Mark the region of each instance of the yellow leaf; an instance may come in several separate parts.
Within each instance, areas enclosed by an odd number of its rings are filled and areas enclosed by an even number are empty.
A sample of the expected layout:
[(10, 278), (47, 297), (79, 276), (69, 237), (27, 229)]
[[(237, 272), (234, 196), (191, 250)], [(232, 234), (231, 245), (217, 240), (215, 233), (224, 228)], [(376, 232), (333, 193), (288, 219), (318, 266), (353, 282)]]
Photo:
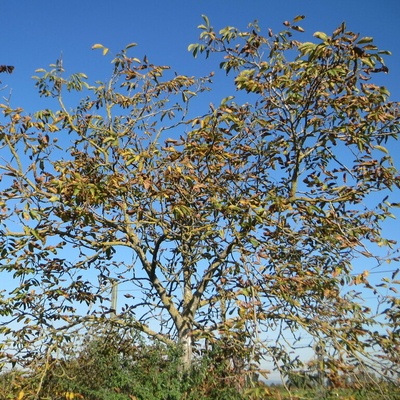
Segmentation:
[(293, 29), (300, 32), (304, 32), (304, 29), (302, 27), (295, 25), (293, 25), (292, 28)]
[(293, 21), (296, 22), (297, 22), (304, 19), (306, 17), (303, 15), (299, 15), (295, 17)]
[(329, 38), (328, 35), (322, 32), (315, 32), (313, 36), (322, 40), (325, 41)]
[(102, 55), (103, 53), (103, 56), (107, 54), (109, 50), (109, 49), (104, 46), (101, 44), (94, 44), (92, 47), (92, 49), (101, 49), (103, 50)]
[(389, 153), (387, 149), (383, 146), (379, 145), (374, 145), (374, 148), (383, 152), (387, 154)]

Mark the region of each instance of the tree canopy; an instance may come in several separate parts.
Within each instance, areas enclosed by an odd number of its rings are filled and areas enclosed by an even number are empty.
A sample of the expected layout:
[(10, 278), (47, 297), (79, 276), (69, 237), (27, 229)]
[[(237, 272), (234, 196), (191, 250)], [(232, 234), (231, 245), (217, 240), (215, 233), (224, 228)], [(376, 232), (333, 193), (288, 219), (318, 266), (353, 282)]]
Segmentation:
[[(398, 134), (398, 103), (390, 100), (388, 89), (373, 82), (377, 74), (388, 72), (383, 59), (390, 52), (377, 49), (371, 37), (361, 37), (341, 25), (330, 35), (316, 31), (313, 41), (301, 41), (300, 15), (292, 22), (285, 22), (285, 31), (263, 35), (254, 23), (245, 32), (229, 26), (216, 32), (204, 16), (199, 43), (188, 46), (193, 55), (217, 60), (236, 90), (200, 111), (201, 99), (212, 95), (213, 74), (199, 78), (172, 73), (169, 67), (156, 65), (133, 55), (135, 44), (130, 44), (113, 58), (110, 81), (91, 83), (83, 72), (67, 76), (61, 61), (37, 72), (36, 85), (47, 106), (31, 115), (10, 104), (1, 104), (3, 116), (0, 128), (1, 150), (1, 282), (9, 282), (0, 295), (4, 359), (23, 365), (53, 352), (85, 327), (111, 317), (118, 324), (135, 328), (166, 343), (180, 342), (185, 350), (183, 362), (189, 368), (193, 352), (205, 339), (210, 343), (223, 341), (240, 359), (258, 364), (266, 356), (283, 372), (298, 365), (290, 354), (301, 335), (311, 336), (310, 343), (317, 344), (332, 377), (363, 364), (382, 373), (398, 374), (399, 300), (395, 294), (395, 276), (376, 286), (368, 281), (368, 273), (353, 274), (355, 258), (397, 261), (394, 242), (382, 236), (382, 222), (391, 215), (400, 177), (388, 150)], [(131, 284), (124, 307), (113, 311), (109, 299), (112, 285)], [(386, 310), (367, 308), (361, 297), (368, 289)], [(376, 245), (389, 249), (386, 257), (376, 253)], [(109, 50), (98, 43), (92, 47), (109, 56)], [(81, 92), (82, 100), (76, 102), (76, 92)]]

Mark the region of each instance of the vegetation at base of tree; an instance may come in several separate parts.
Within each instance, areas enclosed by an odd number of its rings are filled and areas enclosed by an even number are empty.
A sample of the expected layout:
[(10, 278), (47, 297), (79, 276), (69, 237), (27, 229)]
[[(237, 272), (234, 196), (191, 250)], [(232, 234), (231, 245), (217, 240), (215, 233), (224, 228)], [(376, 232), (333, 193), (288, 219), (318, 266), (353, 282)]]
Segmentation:
[[(147, 343), (137, 332), (112, 330), (99, 335), (93, 332), (85, 337), (79, 347), (75, 342), (67, 355), (43, 359), (41, 363), (36, 364), (35, 369), (23, 374), (15, 370), (2, 375), (0, 398), (17, 398), (22, 391), (26, 399), (34, 396), (40, 386), (40, 399), (66, 399), (70, 398), (94, 400), (155, 400), (162, 399), (171, 400), (186, 399), (190, 400), (201, 399), (244, 399), (244, 387), (241, 383), (244, 377), (233, 370), (226, 356), (226, 349), (218, 348), (196, 357), (190, 372), (184, 370), (181, 361), (182, 350), (177, 346), (167, 346), (158, 342)], [(223, 352), (225, 359), (220, 359)]]
[(159, 342), (148, 342), (137, 332), (131, 330), (123, 331), (107, 324), (107, 329), (101, 334), (92, 332), (84, 337), (80, 346), (74, 343), (68, 354), (43, 360), (36, 365), (36, 369), (26, 372), (16, 369), (1, 373), (0, 378), (0, 399), (17, 399), (34, 398), (42, 400), (70, 400), (74, 399), (99, 400), (203, 400), (320, 399), (345, 399), (349, 400), (368, 399), (400, 399), (400, 390), (396, 386), (375, 376), (360, 373), (355, 382), (343, 377), (341, 387), (334, 387), (326, 381), (322, 384), (312, 371), (296, 371), (285, 381), (285, 385), (268, 385), (248, 374), (246, 380), (246, 371), (235, 371), (229, 355), (229, 349), (223, 344), (196, 356), (190, 372), (183, 370), (181, 362), (182, 349), (177, 346), (167, 346)]
[(244, 374), (234, 370), (225, 356), (221, 361), (221, 355), (227, 352), (223, 347), (213, 349), (196, 357), (190, 372), (182, 370), (181, 357), (182, 350), (177, 346), (167, 346), (158, 342), (148, 343), (136, 332), (124, 332), (116, 330), (110, 330), (102, 334), (86, 336), (80, 347), (74, 347), (68, 355), (42, 361), (47, 365), (37, 364), (37, 370), (24, 373), (16, 369), (0, 374), (0, 400), (33, 398), (44, 400), (175, 400), (254, 400), (269, 399), (273, 400), (314, 399), (328, 400), (332, 399), (355, 400), (371, 399), (378, 400), (388, 399), (395, 400), (400, 399), (400, 389), (391, 383), (364, 373), (364, 379), (352, 381), (343, 377), (342, 387), (333, 387), (329, 383), (321, 384), (312, 372), (301, 371), (287, 379), (285, 386), (276, 384), (268, 385), (257, 379), (249, 379), (243, 383)]
[[(263, 36), (256, 22), (243, 31), (230, 26), (216, 31), (204, 15), (199, 42), (188, 46), (193, 55), (216, 60), (226, 80), (227, 95), (220, 99), (212, 90), (215, 73), (199, 78), (173, 73), (168, 66), (153, 64), (147, 57), (139, 58), (134, 42), (111, 58), (110, 80), (91, 82), (84, 73), (67, 74), (60, 59), (48, 69), (37, 69), (35, 78), (43, 107), (31, 113), (4, 100), (0, 125), (0, 275), (0, 353), (2, 365), (24, 371), (22, 381), (32, 382), (29, 398), (40, 398), (55, 385), (64, 384), (64, 370), (73, 373), (77, 390), (98, 399), (105, 390), (113, 390), (114, 399), (123, 395), (112, 388), (126, 385), (140, 396), (179, 398), (182, 390), (189, 396), (196, 396), (181, 385), (193, 385), (204, 397), (267, 396), (265, 388), (246, 386), (249, 377), (267, 361), (285, 378), (308, 368), (295, 352), (305, 337), (316, 354), (316, 363), (327, 379), (338, 387), (343, 376), (355, 376), (360, 370), (378, 374), (395, 385), (400, 375), (400, 341), (397, 267), (379, 282), (369, 279), (368, 272), (354, 271), (354, 263), (361, 260), (379, 266), (399, 263), (397, 244), (383, 234), (382, 223), (394, 216), (400, 182), (400, 174), (389, 152), (399, 133), (399, 105), (376, 77), (389, 72), (384, 59), (391, 53), (379, 49), (370, 37), (350, 32), (343, 23), (330, 35), (318, 31), (306, 41), (301, 41), (304, 29), (298, 25), (303, 15), (284, 23), (284, 31)], [(134, 378), (119, 365), (121, 348), (112, 342), (82, 341), (83, 336), (102, 330), (107, 319), (124, 331), (140, 332), (150, 341), (131, 357), (139, 357), (130, 367), (140, 366)], [(84, 387), (79, 361), (90, 370), (92, 357), (98, 357), (92, 387)], [(124, 304), (112, 305), (110, 291), (124, 286)], [(116, 376), (110, 372), (111, 386), (96, 380), (111, 365)], [(112, 52), (101, 44), (95, 45), (107, 58)], [(363, 297), (374, 297), (374, 307), (368, 307)], [(150, 373), (153, 385), (143, 384)]]

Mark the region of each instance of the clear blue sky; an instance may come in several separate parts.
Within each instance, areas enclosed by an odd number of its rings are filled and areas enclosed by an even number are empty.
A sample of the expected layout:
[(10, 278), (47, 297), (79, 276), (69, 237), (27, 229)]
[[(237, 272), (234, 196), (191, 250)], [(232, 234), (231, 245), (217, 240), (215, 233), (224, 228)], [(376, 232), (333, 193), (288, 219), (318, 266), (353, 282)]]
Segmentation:
[[(202, 23), (201, 14), (206, 14), (216, 29), (229, 25), (244, 29), (251, 22), (257, 19), (264, 34), (271, 27), (275, 32), (283, 29), (282, 22), (303, 13), (307, 18), (300, 24), (306, 31), (304, 38), (310, 38), (314, 31), (331, 32), (345, 20), (348, 29), (366, 36), (373, 36), (378, 46), (393, 53), (387, 60), (390, 74), (378, 77), (392, 94), (392, 100), (400, 100), (400, 47), (399, 36), (400, 0), (336, 0), (332, 1), (294, 0), (278, 1), (258, 0), (149, 0), (140, 2), (132, 0), (35, 0), (1, 0), (0, 5), (1, 38), (0, 43), (0, 65), (12, 65), (16, 68), (12, 75), (0, 74), (1, 87), (9, 86), (0, 93), (4, 97), (8, 97), (12, 88), (11, 104), (32, 111), (41, 108), (39, 97), (35, 95), (34, 82), (31, 78), (36, 68), (45, 68), (62, 54), (64, 65), (68, 73), (85, 72), (92, 81), (108, 79), (112, 67), (99, 51), (90, 50), (93, 44), (102, 43), (115, 53), (132, 41), (140, 45), (134, 50), (139, 58), (146, 54), (153, 63), (170, 66), (179, 73), (200, 76), (217, 69), (219, 65), (194, 58), (187, 52), (187, 46), (197, 40), (199, 32), (196, 26)], [(391, 235), (400, 239), (395, 221), (390, 227)], [(391, 149), (399, 167), (400, 157), (399, 149)], [(221, 98), (233, 93), (221, 93)], [(392, 265), (385, 269), (396, 269)]]

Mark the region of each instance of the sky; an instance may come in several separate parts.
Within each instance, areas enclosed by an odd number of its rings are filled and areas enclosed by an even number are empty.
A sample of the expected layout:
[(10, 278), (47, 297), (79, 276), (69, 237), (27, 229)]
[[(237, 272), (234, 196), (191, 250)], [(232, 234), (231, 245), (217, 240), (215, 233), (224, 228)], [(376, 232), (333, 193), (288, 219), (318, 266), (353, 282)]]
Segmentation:
[[(201, 14), (207, 15), (216, 31), (228, 25), (244, 29), (254, 20), (258, 20), (261, 29), (266, 35), (269, 27), (275, 32), (284, 29), (282, 22), (286, 20), (290, 21), (297, 15), (305, 15), (306, 19), (299, 24), (305, 29), (304, 40), (310, 40), (314, 31), (330, 33), (344, 21), (349, 29), (363, 36), (373, 36), (379, 48), (392, 51), (393, 55), (386, 59), (390, 74), (379, 76), (380, 83), (386, 86), (392, 94), (392, 100), (400, 100), (400, 46), (398, 36), (398, 22), (400, 18), (400, 0), (341, 0), (329, 1), (299, 0), (274, 1), (264, 0), (171, 0), (167, 1), (159, 0), (136, 1), (128, 0), (70, 0), (66, 1), (48, 0), (0, 0), (0, 25), (2, 29), (0, 44), (0, 65), (14, 65), (16, 70), (10, 75), (0, 74), (0, 96), (11, 100), (11, 106), (20, 107), (31, 111), (41, 108), (32, 77), (38, 68), (46, 68), (61, 56), (67, 73), (85, 72), (91, 81), (108, 79), (111, 71), (110, 58), (103, 58), (101, 52), (90, 49), (94, 44), (99, 43), (109, 48), (114, 54), (133, 41), (139, 44), (132, 54), (141, 59), (145, 54), (154, 64), (169, 65), (180, 74), (201, 76), (218, 69), (218, 63), (205, 61), (202, 57), (194, 59), (187, 49), (188, 45), (197, 41), (199, 33), (197, 26), (202, 23)], [(397, 231), (398, 222), (394, 221), (388, 227), (390, 236), (400, 239), (400, 235)], [(229, 89), (219, 85), (218, 92), (222, 98), (230, 95)], [(400, 151), (392, 147), (392, 154), (400, 166)]]
[(94, 79), (106, 79), (111, 69), (101, 57), (100, 52), (91, 50), (93, 44), (100, 43), (108, 47), (115, 54), (127, 44), (133, 42), (139, 43), (136, 52), (140, 59), (145, 53), (152, 62), (170, 66), (180, 74), (203, 75), (218, 68), (216, 64), (195, 60), (187, 50), (188, 45), (196, 41), (199, 33), (197, 26), (202, 23), (201, 14), (207, 15), (216, 30), (229, 25), (244, 29), (254, 20), (258, 20), (261, 28), (266, 34), (269, 27), (276, 32), (283, 29), (282, 21), (293, 19), (297, 15), (305, 15), (306, 19), (301, 24), (308, 36), (317, 31), (331, 32), (345, 20), (349, 29), (364, 36), (373, 36), (378, 46), (393, 52), (387, 63), (391, 73), (383, 80), (393, 94), (400, 98), (400, 49), (397, 32), (400, 13), (400, 2), (393, 0), (372, 1), (342, 0), (329, 1), (297, 0), (276, 1), (262, 0), (186, 0), (148, 0), (143, 2), (127, 0), (71, 0), (67, 1), (1, 0), (0, 5), (0, 21), (2, 29), (0, 44), (0, 65), (15, 65), (15, 72), (6, 79), (3, 74), (0, 79), (12, 89), (12, 102), (27, 108), (33, 101), (37, 104), (32, 76), (37, 68), (45, 68), (62, 56), (66, 72), (84, 72)]

